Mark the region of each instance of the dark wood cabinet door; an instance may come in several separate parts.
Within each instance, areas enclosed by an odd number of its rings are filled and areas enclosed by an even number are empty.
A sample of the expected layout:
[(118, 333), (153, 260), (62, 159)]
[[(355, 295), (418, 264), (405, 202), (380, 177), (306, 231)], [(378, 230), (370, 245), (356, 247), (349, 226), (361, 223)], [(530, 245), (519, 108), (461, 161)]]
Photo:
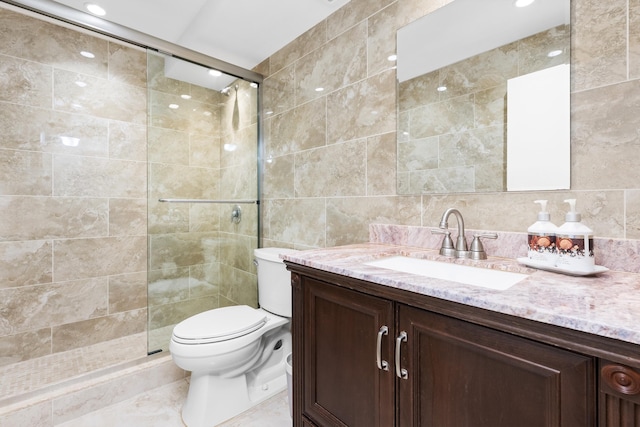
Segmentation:
[(407, 379), (398, 381), (398, 414), (399, 426), (434, 427), (579, 427), (596, 426), (595, 370), (592, 358), (437, 314), (398, 304), (398, 332), (407, 331), (407, 341), (401, 344), (401, 366), (409, 371)]
[[(303, 396), (302, 413), (319, 426), (378, 427), (390, 427), (394, 425), (394, 379), (392, 370), (379, 370), (377, 364), (377, 350), (378, 332), (383, 325), (392, 330), (394, 310), (392, 302), (302, 276), (301, 288), (304, 296), (302, 334), (303, 348)], [(392, 337), (388, 334), (381, 339), (381, 357), (391, 364)]]
[(600, 360), (599, 403), (599, 407), (600, 427), (640, 427), (640, 369), (636, 369), (625, 365), (604, 360)]

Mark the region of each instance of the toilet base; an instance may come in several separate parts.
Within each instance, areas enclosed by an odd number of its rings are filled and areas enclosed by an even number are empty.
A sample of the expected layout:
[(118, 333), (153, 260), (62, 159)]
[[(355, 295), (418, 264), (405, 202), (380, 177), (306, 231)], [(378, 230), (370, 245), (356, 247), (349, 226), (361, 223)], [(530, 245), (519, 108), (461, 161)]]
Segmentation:
[(232, 378), (224, 378), (207, 375), (192, 374), (188, 395), (182, 410), (182, 419), (187, 427), (213, 427), (245, 411), (259, 403), (273, 396), (287, 388), (285, 371), (283, 373), (266, 381), (260, 381), (248, 386), (247, 381), (247, 374)]

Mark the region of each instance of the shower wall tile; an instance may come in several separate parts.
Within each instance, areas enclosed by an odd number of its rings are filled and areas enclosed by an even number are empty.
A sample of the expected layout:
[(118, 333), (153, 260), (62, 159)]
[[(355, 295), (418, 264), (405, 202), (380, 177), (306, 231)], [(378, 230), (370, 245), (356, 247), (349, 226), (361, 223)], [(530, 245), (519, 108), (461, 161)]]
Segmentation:
[(36, 330), (0, 337), (0, 366), (4, 366), (35, 358), (49, 354), (51, 347), (51, 328), (44, 328)]
[(155, 127), (149, 127), (148, 132), (148, 158), (150, 162), (185, 165), (189, 165), (189, 132)]
[(112, 42), (108, 42), (109, 80), (130, 85), (139, 86), (146, 89), (147, 77), (147, 58), (146, 51), (142, 48), (127, 46)]
[(188, 292), (191, 298), (199, 298), (207, 296), (217, 297), (220, 292), (220, 263), (212, 263), (210, 264), (204, 264), (190, 267)]
[(322, 21), (307, 31), (290, 43), (270, 57), (270, 71), (262, 74), (268, 75), (276, 72), (291, 64), (305, 55), (323, 45), (327, 41), (326, 30), (326, 21)]
[(489, 164), (498, 163), (502, 164), (504, 155), (504, 144), (503, 140), (505, 132), (503, 125), (473, 129), (468, 131), (442, 135), (439, 138), (439, 167), (456, 167), (460, 166), (471, 165), (482, 168)]
[(0, 243), (0, 289), (26, 286), (44, 283), (50, 283), (52, 280), (52, 242), (47, 240), (31, 240), (33, 241), (10, 242)]
[[(44, 152), (106, 157), (109, 153), (108, 130), (108, 121), (100, 118), (23, 106), (1, 103), (2, 111), (0, 118), (0, 136), (3, 142), (3, 148)], [(78, 145), (73, 145), (76, 141)]]
[(437, 88), (440, 84), (440, 75), (439, 71), (432, 71), (434, 72), (426, 73), (405, 81), (398, 85), (398, 103), (403, 106), (403, 110), (410, 110), (420, 106), (437, 102), (440, 98)]
[(108, 217), (108, 203), (106, 199), (75, 198), (21, 197), (0, 197), (0, 241), (39, 240), (44, 239), (90, 237), (102, 236), (107, 235)]
[(361, 196), (366, 194), (366, 140), (357, 140), (351, 142), (343, 143), (297, 153), (295, 159), (295, 188), (297, 197), (306, 197), (355, 196)]
[(434, 169), (438, 169), (439, 157), (439, 137), (435, 136), (430, 138), (416, 139), (398, 144), (397, 152), (398, 160), (398, 172), (419, 171)]
[[(221, 138), (221, 144), (223, 148), (220, 152), (221, 161), (221, 167), (226, 167), (243, 166), (251, 169), (255, 169), (255, 160), (257, 156), (257, 130), (256, 126), (250, 126), (231, 133), (223, 134)], [(233, 147), (232, 149), (227, 147)]]
[(627, 0), (612, 0), (605, 2), (594, 0), (581, 0), (574, 2), (572, 21), (572, 91), (578, 91), (621, 82), (627, 79)]
[(252, 271), (254, 267), (253, 264), (253, 248), (255, 248), (255, 233), (252, 235), (243, 235), (227, 233), (220, 233), (220, 262), (221, 264), (245, 271)]
[(161, 198), (183, 198), (206, 199), (217, 199), (220, 193), (220, 186), (219, 179), (215, 170), (185, 166), (160, 164), (150, 164), (150, 170), (149, 191), (150, 198), (154, 199)]
[[(570, 40), (571, 25), (561, 25), (559, 26), (518, 41), (518, 61), (519, 74), (523, 75), (558, 65), (570, 63)], [(550, 58), (547, 53), (555, 50), (562, 50), (561, 54)]]
[[(330, 93), (343, 86), (357, 82), (366, 77), (367, 69), (367, 29), (366, 22), (362, 22), (343, 33), (318, 49), (313, 51), (295, 63), (296, 95), (295, 102), (299, 105), (320, 97), (325, 93)], [(316, 91), (318, 87), (324, 88), (323, 92)]]
[[(214, 134), (218, 126), (220, 119), (220, 113), (214, 104), (205, 103), (192, 99), (187, 100), (182, 98), (179, 94), (170, 94), (157, 91), (151, 91), (150, 96), (150, 125), (156, 127), (205, 134)], [(174, 104), (177, 108), (169, 107)], [(196, 110), (196, 114), (192, 113)]]
[[(57, 283), (0, 290), (0, 298), (3, 302), (3, 319), (0, 323), (0, 335), (10, 335), (31, 330), (35, 330), (61, 324), (83, 320), (107, 314), (108, 307), (107, 294), (107, 278), (95, 278), (93, 279), (72, 281), (63, 283)], [(73, 310), (68, 309), (73, 306)]]
[(393, 3), (396, 0), (352, 0), (339, 9), (327, 18), (327, 27), (328, 39), (331, 39), (344, 32), (348, 29), (360, 23), (378, 11)]
[(144, 332), (146, 328), (147, 312), (146, 308), (105, 316), (97, 317), (72, 323), (68, 323), (52, 327), (52, 352), (56, 353), (76, 348), (84, 347), (101, 342), (139, 333)]
[(219, 101), (217, 103), (220, 107), (220, 131), (223, 135), (236, 132), (241, 129), (247, 128), (256, 122), (256, 97), (253, 95), (257, 92), (251, 89), (248, 82), (237, 80), (230, 85), (229, 96), (227, 97), (216, 92), (216, 97)]
[(113, 197), (146, 198), (146, 165), (142, 162), (137, 162), (75, 156), (57, 155), (54, 159), (54, 195), (72, 197)]
[(52, 189), (52, 156), (48, 153), (26, 152), (0, 149), (0, 195), (20, 195), (43, 196), (51, 195)]
[(262, 197), (266, 199), (283, 198), (294, 198), (294, 154), (276, 157), (270, 157), (269, 155), (264, 163), (264, 172), (262, 192)]
[(52, 104), (52, 87), (51, 76), (53, 71), (51, 67), (44, 65), (7, 56), (0, 55), (0, 75), (3, 75), (3, 83), (0, 87), (0, 101), (8, 102), (42, 108), (50, 108)]
[(245, 271), (241, 270), (225, 265), (221, 265), (221, 278), (220, 299), (227, 301), (227, 305), (236, 304), (245, 304), (255, 308), (258, 307), (257, 291), (257, 280), (256, 276)]
[[(0, 53), (59, 68), (103, 78), (107, 78), (108, 42), (103, 39), (47, 22), (36, 19), (29, 16), (2, 8), (0, 12), (0, 38)], [(95, 58), (88, 58), (80, 54), (83, 50), (94, 54)]]
[(59, 281), (90, 277), (99, 277), (125, 273), (146, 271), (147, 242), (145, 237), (129, 236), (120, 237), (88, 238), (54, 241), (54, 280)]
[(109, 199), (109, 236), (126, 236), (137, 235), (144, 236), (147, 232), (147, 203), (146, 199)]
[(150, 236), (150, 244), (151, 252), (149, 258), (149, 267), (152, 271), (166, 268), (185, 267), (206, 263), (215, 262), (219, 255), (217, 247), (220, 242), (217, 232), (192, 232), (190, 233), (178, 233), (163, 235), (158, 235)]
[(282, 69), (266, 78), (263, 83), (264, 102), (263, 107), (264, 111), (267, 116), (281, 113), (292, 108), (297, 104), (296, 99), (296, 70), (293, 64)]
[(431, 137), (446, 134), (454, 134), (474, 128), (474, 112), (473, 95), (465, 95), (454, 98), (441, 101), (434, 104), (425, 105), (411, 111), (410, 120), (411, 125), (410, 134), (412, 139), (417, 139)]
[(384, 9), (371, 16), (368, 20), (367, 56), (368, 72), (369, 77), (373, 75), (396, 66), (396, 61), (390, 61), (389, 57), (396, 54), (396, 42), (395, 37), (389, 36), (395, 34), (397, 25), (397, 17), (398, 2), (396, 1)]
[(325, 236), (323, 231), (326, 227), (325, 200), (321, 198), (298, 198), (294, 199), (280, 199), (268, 201), (264, 216), (268, 219), (268, 226), (269, 234), (265, 236), (269, 239), (283, 242), (287, 242), (291, 245), (304, 245), (310, 247), (325, 247)]
[(629, 0), (629, 23), (628, 27), (629, 35), (629, 79), (635, 79), (640, 78), (640, 0)]
[(5, 415), (0, 415), (0, 423), (5, 427), (22, 427), (27, 425), (31, 426), (52, 427), (54, 426), (53, 422), (51, 402), (47, 401), (28, 406)]
[(327, 238), (327, 246), (334, 246), (346, 244), (356, 241), (367, 241), (369, 237), (368, 224), (374, 223), (420, 225), (420, 196), (413, 197), (372, 197), (358, 198), (357, 200), (342, 198), (331, 198), (327, 200), (327, 224), (326, 228)]
[(218, 307), (218, 296), (207, 296), (168, 304), (161, 306), (149, 306), (149, 329), (156, 329), (168, 326), (174, 325), (187, 318), (196, 314)]
[(164, 266), (160, 270), (149, 270), (148, 275), (148, 303), (149, 307), (156, 307), (181, 301), (188, 299), (190, 294), (190, 267), (175, 268), (168, 266)]
[(328, 144), (390, 132), (396, 130), (396, 104), (395, 87), (396, 83), (395, 70), (389, 70), (367, 79), (345, 87), (329, 95), (327, 101), (327, 112)]
[(255, 162), (256, 156), (253, 161), (235, 166), (222, 168), (220, 171), (220, 197), (225, 200), (234, 200), (239, 199), (254, 200), (258, 197), (257, 184), (257, 170), (255, 166)]
[(192, 166), (219, 169), (221, 166), (221, 138), (217, 136), (213, 136), (209, 134), (189, 134), (189, 164)]
[(124, 84), (118, 82), (63, 70), (55, 69), (54, 74), (54, 105), (56, 110), (90, 115), (103, 118), (130, 122), (142, 125), (146, 125), (146, 90), (141, 87)]
[[(219, 230), (225, 233), (229, 233), (235, 236), (240, 235), (244, 237), (249, 236), (255, 238), (257, 235), (257, 218), (259, 206), (256, 204), (243, 204), (239, 205), (242, 213), (242, 220), (237, 224), (231, 221), (231, 213), (234, 208), (234, 204), (224, 204), (220, 206)], [(247, 265), (248, 269), (251, 269), (251, 265)]]
[[(394, 195), (396, 191), (395, 177), (397, 161), (396, 146), (396, 132), (391, 132), (385, 134), (374, 136), (367, 139), (367, 157), (366, 161), (367, 173), (367, 190), (366, 194), (369, 196), (378, 195)], [(394, 180), (389, 178), (394, 176)]]
[(571, 185), (574, 190), (627, 188), (635, 188), (640, 180), (640, 170), (636, 164), (640, 154), (638, 131), (640, 127), (640, 79), (620, 84), (581, 92), (572, 95), (572, 114)]
[[(231, 209), (228, 205), (198, 203), (194, 203), (189, 206), (189, 231), (200, 232), (220, 230), (221, 222), (221, 210), (227, 209), (224, 211), (230, 214), (224, 218), (229, 221)], [(248, 218), (254, 218), (253, 216)]]
[(147, 131), (145, 126), (125, 122), (109, 121), (109, 157), (113, 159), (117, 159), (137, 161), (147, 161)]
[[(326, 109), (326, 96), (309, 102), (278, 115), (270, 119), (270, 138), (265, 150), (268, 156), (274, 157), (314, 148), (326, 145), (326, 128), (327, 124)], [(301, 126), (301, 124), (307, 124), (307, 126)]]
[(166, 233), (185, 232), (189, 231), (190, 223), (189, 205), (180, 203), (170, 203), (158, 202), (158, 197), (151, 197), (148, 201), (147, 209), (148, 209), (147, 229), (149, 234), (159, 234)]
[(397, 18), (398, 22), (398, 28), (408, 24), (432, 12), (449, 3), (454, 0), (402, 0), (398, 2), (398, 14)]
[(186, 94), (190, 95), (191, 87), (189, 83), (182, 81), (173, 79), (165, 76), (165, 55), (149, 52), (147, 59), (147, 85), (149, 89), (156, 91), (177, 95)]
[(147, 276), (146, 272), (137, 272), (137, 273), (117, 275), (108, 277), (108, 287), (109, 314), (137, 309), (147, 308)]

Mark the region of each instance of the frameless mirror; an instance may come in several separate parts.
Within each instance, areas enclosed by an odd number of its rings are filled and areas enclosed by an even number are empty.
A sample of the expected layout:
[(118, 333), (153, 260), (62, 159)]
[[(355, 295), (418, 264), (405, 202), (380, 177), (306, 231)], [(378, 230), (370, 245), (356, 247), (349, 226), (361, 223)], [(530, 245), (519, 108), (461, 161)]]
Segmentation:
[(538, 0), (526, 7), (517, 7), (514, 0), (456, 0), (402, 28), (397, 33), (398, 123), (397, 168), (398, 194), (412, 194), (569, 189), (570, 182), (570, 0)]

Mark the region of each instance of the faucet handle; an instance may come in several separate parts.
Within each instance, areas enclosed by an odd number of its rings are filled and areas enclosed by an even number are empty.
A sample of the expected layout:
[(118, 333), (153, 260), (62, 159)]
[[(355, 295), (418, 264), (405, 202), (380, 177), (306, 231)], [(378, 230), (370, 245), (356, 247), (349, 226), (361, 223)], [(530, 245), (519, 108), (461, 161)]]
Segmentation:
[(447, 256), (455, 256), (455, 249), (453, 241), (451, 237), (451, 233), (448, 229), (444, 230), (432, 229), (431, 232), (433, 234), (440, 234), (445, 235), (440, 250), (440, 255)]
[(495, 233), (481, 233), (479, 234), (475, 234), (471, 245), (470, 250), (471, 259), (477, 260), (481, 260), (488, 259), (482, 243), (480, 239), (482, 238), (497, 239), (498, 235)]

